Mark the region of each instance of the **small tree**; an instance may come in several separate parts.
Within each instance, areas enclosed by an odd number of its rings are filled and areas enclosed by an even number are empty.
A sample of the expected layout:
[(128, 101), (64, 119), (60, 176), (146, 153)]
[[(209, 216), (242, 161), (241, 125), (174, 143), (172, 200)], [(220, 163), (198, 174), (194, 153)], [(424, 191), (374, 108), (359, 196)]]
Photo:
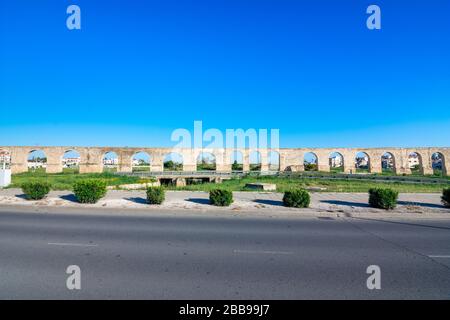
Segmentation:
[(450, 188), (445, 188), (444, 187), (442, 196), (441, 198), (443, 205), (450, 208)]
[(146, 192), (147, 196), (147, 202), (150, 204), (162, 204), (165, 199), (165, 192), (164, 188), (160, 187), (149, 187)]
[(212, 205), (219, 206), (229, 206), (233, 201), (233, 196), (231, 191), (222, 189), (215, 189), (210, 191), (209, 196), (210, 202)]
[(296, 189), (288, 191), (284, 192), (283, 201), (284, 205), (288, 207), (305, 208), (309, 207), (310, 201), (310, 196), (307, 190), (303, 189)]
[(30, 181), (32, 182), (26, 182), (21, 185), (22, 190), (28, 200), (39, 200), (44, 198), (49, 192), (51, 188), (50, 184), (46, 182), (34, 181)]
[(399, 192), (388, 188), (373, 188), (369, 190), (369, 205), (375, 208), (385, 209), (387, 210), (396, 208), (397, 203), (398, 193)]
[(80, 203), (96, 203), (100, 199), (105, 196), (107, 191), (106, 187), (106, 183), (104, 180), (96, 179), (85, 179), (77, 181), (74, 185), (73, 189), (75, 196)]

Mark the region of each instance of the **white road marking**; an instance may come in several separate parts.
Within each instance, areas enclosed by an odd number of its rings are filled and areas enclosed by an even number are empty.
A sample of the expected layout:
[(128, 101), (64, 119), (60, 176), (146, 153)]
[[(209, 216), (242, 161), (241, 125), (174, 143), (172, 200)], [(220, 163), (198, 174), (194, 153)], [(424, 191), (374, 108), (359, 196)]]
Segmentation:
[(293, 254), (293, 252), (287, 251), (267, 251), (249, 250), (235, 250), (232, 252), (237, 253), (241, 253), (258, 254), (282, 254), (286, 255)]
[(450, 255), (428, 255), (428, 257), (433, 258), (450, 258)]
[(97, 244), (89, 244), (73, 243), (54, 243), (50, 242), (52, 243), (48, 243), (48, 245), (52, 245), (67, 246), (71, 246), (88, 247), (96, 247), (99, 245)]

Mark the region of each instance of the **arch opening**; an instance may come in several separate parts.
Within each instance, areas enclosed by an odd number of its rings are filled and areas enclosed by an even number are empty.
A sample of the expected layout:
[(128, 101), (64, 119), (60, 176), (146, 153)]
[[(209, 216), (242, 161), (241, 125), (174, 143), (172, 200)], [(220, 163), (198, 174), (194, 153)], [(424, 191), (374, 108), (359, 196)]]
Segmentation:
[(206, 152), (201, 152), (197, 158), (197, 171), (215, 171), (216, 169), (216, 159), (214, 155), (210, 153)]
[(62, 163), (63, 173), (72, 173), (74, 174), (79, 173), (79, 168), (80, 160), (81, 158), (79, 153), (75, 150), (71, 149), (72, 150), (67, 150), (62, 157)]
[(344, 158), (341, 153), (337, 152), (332, 152), (329, 156), (329, 160), (330, 172), (335, 173), (339, 173), (344, 172)]
[(40, 150), (33, 150), (29, 152), (28, 157), (28, 170), (29, 172), (40, 173), (44, 173), (46, 172), (47, 162), (47, 157), (44, 151)]
[(163, 164), (163, 170), (166, 171), (183, 171), (183, 159), (182, 155), (178, 153), (173, 152), (168, 154), (164, 157)]
[(410, 152), (408, 156), (408, 167), (413, 175), (421, 175), (423, 172), (423, 165), (422, 158), (420, 154), (416, 152)]
[(276, 151), (270, 151), (268, 154), (268, 165), (269, 171), (280, 171), (280, 156), (278, 152)]
[(307, 171), (318, 171), (318, 158), (316, 154), (312, 152), (308, 152), (304, 154), (304, 162), (303, 160), (304, 166), (304, 170)]
[(369, 173), (370, 171), (370, 159), (368, 154), (364, 152), (358, 152), (355, 157), (355, 168), (357, 173)]
[(103, 168), (103, 172), (117, 172), (119, 163), (119, 161), (118, 157), (116, 153), (112, 151), (109, 151), (105, 153), (102, 160)]
[(395, 159), (392, 153), (388, 152), (385, 152), (381, 157), (381, 163), (382, 173), (389, 174), (394, 174), (396, 173), (395, 166)]
[(438, 176), (445, 176), (446, 174), (446, 170), (444, 158), (443, 154), (439, 152), (436, 152), (431, 155), (431, 163), (433, 171), (433, 175)]
[(249, 158), (249, 170), (252, 171), (261, 171), (261, 166), (262, 168), (261, 161), (261, 156), (260, 152), (256, 151), (254, 151), (250, 153)]
[(136, 153), (132, 156), (132, 172), (146, 172), (150, 171), (151, 165), (151, 158), (149, 154), (145, 152), (141, 151)]
[(11, 156), (9, 151), (7, 150), (0, 149), (0, 169), (10, 169), (11, 167)]
[(238, 151), (234, 151), (231, 156), (231, 163), (232, 163), (231, 167), (232, 171), (241, 172), (243, 171), (243, 157), (242, 152)]

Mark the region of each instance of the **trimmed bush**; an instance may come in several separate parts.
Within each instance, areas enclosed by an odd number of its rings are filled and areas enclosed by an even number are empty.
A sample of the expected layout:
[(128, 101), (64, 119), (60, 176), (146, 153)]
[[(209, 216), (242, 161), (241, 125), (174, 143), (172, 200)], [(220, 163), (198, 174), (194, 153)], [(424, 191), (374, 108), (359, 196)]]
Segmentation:
[(441, 198), (443, 205), (450, 208), (450, 188), (445, 188), (444, 187), (442, 196)]
[(22, 190), (28, 200), (39, 200), (44, 198), (49, 192), (51, 188), (51, 186), (49, 183), (45, 182), (33, 181), (29, 181), (31, 182), (26, 182), (21, 185)]
[(73, 189), (75, 196), (80, 203), (96, 203), (100, 199), (105, 196), (107, 191), (106, 186), (106, 181), (99, 179), (86, 179), (77, 181), (73, 186)]
[(398, 192), (394, 190), (387, 188), (371, 188), (369, 191), (369, 204), (371, 207), (389, 210), (395, 208), (397, 204)]
[(152, 204), (162, 204), (165, 199), (165, 192), (164, 188), (160, 187), (148, 187), (146, 192), (147, 196), (147, 203)]
[(309, 206), (310, 202), (310, 196), (307, 190), (303, 189), (295, 189), (293, 190), (287, 191), (284, 193), (283, 200), (284, 205), (288, 207), (302, 208), (306, 208)]
[(233, 196), (232, 191), (221, 189), (215, 189), (210, 191), (209, 196), (210, 202), (212, 205), (219, 206), (229, 206), (233, 201)]

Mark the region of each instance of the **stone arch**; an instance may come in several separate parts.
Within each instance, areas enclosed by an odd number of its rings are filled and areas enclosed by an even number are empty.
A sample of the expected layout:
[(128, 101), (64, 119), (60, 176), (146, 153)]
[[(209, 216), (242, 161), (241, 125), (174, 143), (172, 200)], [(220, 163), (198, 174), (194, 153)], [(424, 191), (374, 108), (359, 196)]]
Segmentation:
[(303, 157), (304, 169), (306, 171), (318, 171), (318, 156), (313, 152), (306, 152)]
[(9, 150), (4, 149), (0, 149), (0, 169), (7, 168), (5, 169), (9, 169), (11, 166), (11, 154)]
[(62, 171), (65, 173), (79, 173), (79, 169), (80, 165), (81, 157), (80, 153), (77, 150), (73, 149), (69, 149), (64, 151), (64, 153), (61, 157)]
[(370, 162), (371, 160), (369, 154), (363, 151), (360, 151), (356, 153), (355, 158), (355, 166), (356, 172), (365, 173), (369, 173), (370, 171)]
[(279, 152), (275, 151), (270, 151), (268, 154), (268, 167), (269, 171), (280, 171), (280, 156)]
[(249, 155), (249, 170), (252, 171), (261, 171), (262, 165), (262, 160), (261, 153), (258, 151), (252, 151)]
[(384, 152), (381, 157), (381, 163), (382, 173), (389, 173), (396, 174), (396, 160), (394, 154), (391, 152)]
[(131, 166), (132, 172), (149, 172), (151, 169), (151, 157), (147, 152), (143, 151), (138, 151), (133, 154), (131, 158)]
[(433, 172), (434, 175), (442, 176), (446, 176), (447, 174), (445, 158), (444, 154), (438, 151), (431, 154), (431, 165)]
[(339, 152), (335, 151), (329, 154), (329, 163), (330, 171), (335, 173), (344, 172), (344, 156)]
[(197, 171), (215, 171), (217, 168), (216, 157), (213, 153), (207, 152), (200, 152), (197, 158)]
[(419, 152), (415, 151), (413, 151), (408, 154), (407, 163), (408, 169), (410, 170), (411, 174), (423, 174), (423, 160), (422, 156)]
[(118, 154), (114, 151), (108, 151), (103, 154), (102, 158), (103, 172), (118, 172), (119, 160)]
[(28, 154), (27, 160), (28, 166), (28, 171), (35, 172), (41, 172), (45, 173), (46, 172), (47, 162), (47, 157), (46, 153), (42, 150), (40, 149), (32, 149)]
[(183, 156), (179, 153), (176, 152), (172, 152), (165, 155), (163, 161), (163, 171), (183, 171), (183, 164), (184, 164), (183, 160)]
[(243, 170), (244, 157), (242, 152), (237, 150), (234, 150), (232, 153), (230, 158), (231, 166), (232, 171), (242, 172)]

